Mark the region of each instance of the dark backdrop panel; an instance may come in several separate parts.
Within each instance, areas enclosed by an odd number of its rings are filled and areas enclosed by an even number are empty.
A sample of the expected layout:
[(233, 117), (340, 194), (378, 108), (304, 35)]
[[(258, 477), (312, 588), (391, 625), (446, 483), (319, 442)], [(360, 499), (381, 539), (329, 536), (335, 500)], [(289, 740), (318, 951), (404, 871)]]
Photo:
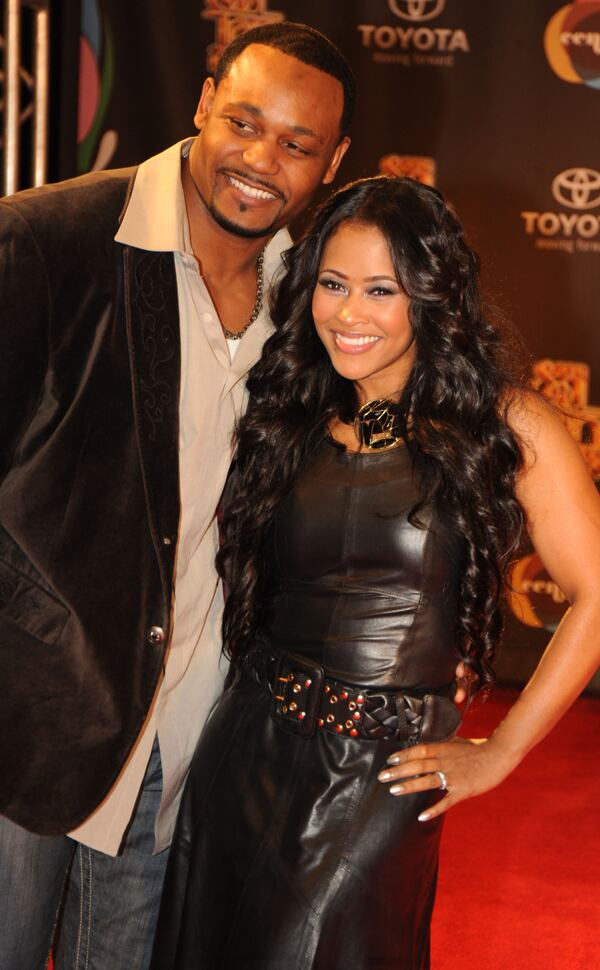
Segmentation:
[(179, 1), (153, 0), (151, 16), (143, 0), (102, 0), (99, 8), (105, 36), (111, 35), (114, 52), (114, 77), (102, 128), (116, 131), (119, 141), (109, 163), (119, 165), (139, 161), (193, 130), (192, 118), (201, 84), (206, 74), (207, 51), (217, 38), (279, 12), (289, 19), (302, 19), (324, 31), (343, 48), (355, 68), (360, 94), (351, 150), (339, 174), (342, 181), (377, 171), (380, 158), (393, 153), (430, 156), (436, 160), (439, 186), (455, 204), (483, 258), (487, 287), (522, 330), (533, 355), (586, 360), (591, 366), (591, 399), (600, 402), (600, 347), (596, 336), (595, 303), (600, 248), (599, 209), (573, 209), (557, 201), (551, 190), (556, 176), (572, 169), (600, 170), (600, 144), (597, 136), (600, 90), (563, 80), (550, 68), (542, 42), (549, 19), (562, 7), (553, 0), (538, 0), (532, 6), (513, 0), (491, 5), (465, 0), (423, 0), (422, 7), (428, 14), (438, 6), (441, 13), (424, 21), (401, 19), (393, 10), (410, 10), (409, 0), (346, 0), (343, 4), (318, 0), (285, 0), (260, 3)]
[[(242, 29), (273, 19), (302, 20), (322, 30), (346, 52), (358, 77), (359, 97), (351, 151), (344, 161), (338, 182), (378, 172), (383, 157), (421, 155), (434, 160), (438, 185), (457, 208), (482, 259), (487, 290), (506, 315), (517, 324), (533, 357), (585, 362), (590, 368), (587, 391), (581, 382), (571, 405), (600, 404), (600, 347), (597, 318), (600, 253), (600, 143), (598, 135), (600, 97), (600, 3), (508, 0), (495, 4), (472, 0), (215, 0), (153, 0), (151, 12), (146, 0), (84, 0), (84, 33), (92, 34), (96, 76), (95, 104), (88, 105), (87, 135), (80, 131), (80, 166), (136, 163), (193, 131), (192, 119), (200, 88), (217, 47)], [(550, 580), (530, 571), (520, 576), (527, 595), (536, 583), (532, 610), (544, 618), (541, 627), (513, 620), (501, 670), (506, 678), (526, 676), (565, 605), (556, 603)], [(600, 470), (598, 412), (587, 410), (587, 434), (599, 442), (586, 451)]]

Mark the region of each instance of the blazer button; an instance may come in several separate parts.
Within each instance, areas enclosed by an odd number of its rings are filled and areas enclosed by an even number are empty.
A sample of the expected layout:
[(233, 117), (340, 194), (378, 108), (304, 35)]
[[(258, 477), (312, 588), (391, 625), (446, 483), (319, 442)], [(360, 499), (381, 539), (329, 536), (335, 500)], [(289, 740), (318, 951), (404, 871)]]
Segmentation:
[(149, 631), (147, 637), (148, 642), (154, 645), (159, 645), (163, 643), (165, 639), (165, 634), (163, 628), (159, 626), (152, 626)]

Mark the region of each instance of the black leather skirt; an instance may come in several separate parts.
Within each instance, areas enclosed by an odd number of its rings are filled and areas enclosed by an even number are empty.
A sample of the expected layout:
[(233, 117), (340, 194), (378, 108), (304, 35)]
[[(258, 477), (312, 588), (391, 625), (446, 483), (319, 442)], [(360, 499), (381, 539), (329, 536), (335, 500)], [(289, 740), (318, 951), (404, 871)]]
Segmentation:
[[(278, 701), (248, 672), (225, 693), (211, 717), (192, 762), (168, 868), (152, 966), (153, 970), (396, 970), (422, 970), (429, 967), (429, 927), (434, 900), (442, 819), (419, 823), (416, 816), (440, 797), (436, 790), (394, 798), (376, 778), (392, 752), (412, 741), (357, 736), (326, 730), (288, 730), (275, 710)], [(438, 740), (455, 732), (459, 716), (450, 701), (444, 700), (446, 715), (415, 740)]]

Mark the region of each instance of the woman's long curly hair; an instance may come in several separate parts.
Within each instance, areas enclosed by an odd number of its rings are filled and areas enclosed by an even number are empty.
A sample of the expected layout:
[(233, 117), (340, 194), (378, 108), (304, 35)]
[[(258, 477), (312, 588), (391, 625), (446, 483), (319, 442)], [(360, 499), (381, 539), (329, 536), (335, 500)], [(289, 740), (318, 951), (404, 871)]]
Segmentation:
[(414, 365), (398, 400), (409, 430), (405, 440), (420, 481), (422, 498), (411, 519), (418, 526), (418, 509), (435, 501), (450, 529), (464, 540), (464, 560), (461, 564), (456, 648), (483, 688), (493, 682), (492, 662), (502, 629), (500, 602), (506, 571), (517, 550), (523, 527), (523, 514), (515, 496), (515, 477), (522, 464), (521, 447), (505, 417), (517, 387), (498, 330), (485, 319), (480, 301), (478, 258), (466, 242), (461, 225), (438, 191), (406, 178), (381, 177), (360, 180), (339, 190), (317, 210), (304, 237), (285, 254), (286, 272), (273, 295), (271, 311), (275, 329), (248, 378), (249, 406), (237, 429), (237, 474), (223, 522), (224, 538), (217, 564), (229, 590), (223, 622), (225, 652), (237, 663), (252, 647), (266, 591), (265, 536), (276, 511), (307, 458), (336, 419), (351, 420), (358, 406), (354, 384), (336, 373), (312, 323), (311, 303), (325, 244), (341, 224), (349, 221), (379, 229), (387, 240), (397, 279), (410, 299), (409, 318), (413, 328), (416, 353)]

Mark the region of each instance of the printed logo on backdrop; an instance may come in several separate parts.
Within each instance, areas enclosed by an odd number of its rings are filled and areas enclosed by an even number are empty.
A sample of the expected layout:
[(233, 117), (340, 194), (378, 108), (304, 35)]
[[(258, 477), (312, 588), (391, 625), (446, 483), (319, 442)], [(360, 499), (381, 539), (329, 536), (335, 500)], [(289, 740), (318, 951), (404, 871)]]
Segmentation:
[(389, 0), (389, 6), (392, 12), (396, 14), (399, 18), (417, 22), (432, 19), (442, 12), (445, 6), (446, 0)]
[(546, 570), (540, 558), (535, 552), (519, 559), (512, 568), (509, 577), (509, 603), (514, 616), (525, 625), (536, 628), (542, 628), (551, 633), (555, 630), (569, 605), (565, 596)]
[[(531, 385), (560, 410), (567, 428), (577, 443), (594, 479), (600, 484), (600, 408), (589, 404), (590, 367), (584, 362), (542, 359), (534, 363)], [(554, 632), (569, 604), (563, 592), (547, 572), (539, 556), (535, 552), (520, 558), (512, 568), (509, 580), (509, 601), (512, 612), (519, 621), (528, 626), (542, 628), (549, 632)]]
[(434, 158), (428, 156), (408, 155), (392, 153), (379, 159), (379, 171), (383, 174), (398, 177), (409, 177), (423, 184), (434, 187), (436, 183), (436, 163)]
[(470, 52), (470, 45), (466, 31), (460, 27), (441, 25), (432, 25), (432, 21), (443, 13), (448, 0), (387, 0), (388, 12), (395, 16), (396, 20), (390, 23), (357, 25), (363, 47), (370, 51), (374, 62), (399, 64), (406, 67), (419, 66), (453, 67), (457, 57)]
[(97, 0), (83, 0), (81, 7), (81, 27), (79, 61), (79, 96), (78, 113), (77, 164), (79, 173), (107, 168), (117, 150), (119, 139), (118, 132), (113, 129), (102, 130), (104, 119), (114, 85), (115, 61), (113, 40), (108, 18), (104, 16)]
[(590, 368), (585, 362), (548, 359), (542, 359), (535, 362), (530, 385), (560, 410), (566, 427), (576, 442), (594, 480), (600, 483), (600, 407), (589, 404)]
[(558, 172), (550, 184), (550, 193), (554, 202), (561, 206), (564, 211), (557, 209), (555, 205), (545, 211), (521, 211), (525, 234), (533, 239), (535, 248), (570, 253), (600, 253), (600, 212), (590, 211), (600, 207), (600, 171), (585, 167), (575, 167)]
[(236, 37), (250, 29), (264, 24), (284, 21), (286, 18), (283, 12), (268, 9), (269, 0), (205, 0), (201, 18), (208, 20), (213, 20), (215, 25), (215, 41), (207, 47), (207, 56), (206, 65), (209, 73), (214, 73), (217, 64), (223, 50)]
[(547, 24), (544, 35), (544, 49), (550, 66), (556, 75), (564, 81), (600, 89), (600, 3), (589, 0), (576, 0), (558, 10)]
[(589, 209), (597, 207), (600, 203), (600, 173), (594, 170), (585, 168), (574, 168), (559, 173), (554, 179), (551, 187), (553, 195), (558, 202), (569, 208), (578, 209)]

